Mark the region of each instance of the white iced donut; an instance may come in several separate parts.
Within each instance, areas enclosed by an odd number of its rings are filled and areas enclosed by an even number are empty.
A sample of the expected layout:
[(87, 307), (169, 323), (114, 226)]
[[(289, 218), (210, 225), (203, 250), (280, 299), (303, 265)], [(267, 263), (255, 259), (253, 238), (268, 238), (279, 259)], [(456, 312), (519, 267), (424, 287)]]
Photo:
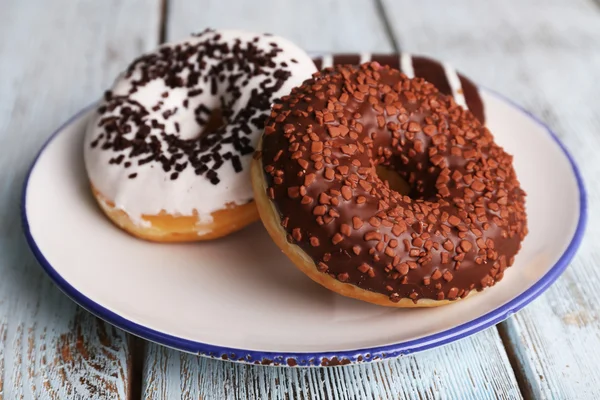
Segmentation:
[(258, 214), (254, 204), (249, 172), (250, 161), (272, 103), (311, 76), (316, 70), (311, 58), (295, 44), (276, 36), (236, 31), (220, 31), (208, 30), (180, 42), (161, 46), (156, 51), (139, 57), (118, 78), (101, 103), (89, 123), (84, 146), (85, 163), (93, 192), (101, 207), (114, 223), (135, 236), (154, 241), (186, 241), (210, 239), (227, 235), (258, 219)]

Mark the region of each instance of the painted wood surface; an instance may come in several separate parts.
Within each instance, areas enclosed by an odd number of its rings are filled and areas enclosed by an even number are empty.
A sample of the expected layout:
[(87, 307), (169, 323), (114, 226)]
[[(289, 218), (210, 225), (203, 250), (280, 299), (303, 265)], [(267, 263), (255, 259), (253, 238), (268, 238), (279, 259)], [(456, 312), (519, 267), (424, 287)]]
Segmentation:
[(456, 342), (445, 347), (398, 359), (354, 366), (303, 369), (244, 365), (203, 358), (175, 351), (151, 344), (146, 356), (144, 372), (144, 399), (180, 398), (185, 399), (401, 399), (519, 399), (521, 395), (496, 330), (488, 329), (467, 340)]
[(524, 310), (499, 327), (516, 367), (524, 394), (531, 398), (589, 399), (600, 397), (600, 307), (597, 301), (597, 285), (600, 280), (600, 166), (598, 160), (600, 119), (597, 82), (600, 76), (600, 3), (582, 0), (565, 2), (556, 0), (531, 0), (517, 2), (464, 0), (456, 1), (442, 13), (439, 9), (439, 2), (428, 0), (417, 3), (409, 0), (385, 0), (386, 16), (392, 20), (411, 15), (403, 24), (393, 24), (394, 34), (407, 51), (431, 54), (450, 61), (481, 84), (503, 93), (540, 117), (559, 135), (578, 163), (587, 185), (589, 200), (589, 214), (588, 227), (582, 248), (566, 272), (549, 291)]
[[(512, 399), (522, 397), (496, 328), (492, 328), (478, 335), (455, 344), (416, 355), (369, 365), (307, 370), (246, 366), (195, 357), (149, 343), (146, 352), (143, 387), (144, 397), (153, 399), (172, 398), (246, 398), (363, 399), (411, 398)], [(310, 51), (351, 52), (367, 51), (380, 52), (392, 51), (393, 45), (387, 36), (375, 2), (362, 0), (284, 2), (261, 0), (237, 8), (217, 0), (193, 3), (185, 0), (169, 2), (166, 33), (168, 40), (183, 38), (191, 32), (209, 26), (219, 28), (235, 27), (257, 31), (267, 31), (287, 37)]]
[[(459, 398), (464, 399), (521, 398), (521, 391), (527, 398), (597, 398), (600, 393), (600, 337), (599, 306), (594, 302), (600, 256), (595, 244), (600, 234), (600, 165), (596, 160), (600, 139), (596, 132), (600, 126), (595, 85), (600, 69), (600, 7), (591, 0), (526, 0), (518, 2), (459, 0), (443, 8), (440, 1), (383, 0), (383, 11), (376, 0), (246, 1), (133, 0), (123, 1), (34, 1), (3, 0), (0, 9), (0, 132), (0, 294), (0, 398), (133, 398), (141, 391), (143, 398), (301, 398), (308, 399), (331, 398)], [(134, 378), (135, 352), (131, 337), (78, 308), (52, 284), (27, 250), (20, 232), (18, 210), (21, 185), (28, 165), (50, 131), (84, 105), (94, 100), (133, 56), (155, 46), (162, 32), (169, 41), (209, 26), (267, 31), (289, 37), (310, 51), (392, 51), (396, 42), (405, 50), (448, 60), (478, 82), (506, 94), (541, 117), (562, 137), (580, 165), (588, 186), (590, 215), (586, 239), (577, 259), (551, 291), (505, 323), (474, 336), (439, 349), (375, 364), (337, 368), (304, 370), (239, 365), (192, 356), (147, 343), (141, 388)], [(510, 366), (509, 356), (515, 367), (517, 379)], [(386, 35), (388, 25), (394, 37)]]
[(394, 49), (381, 22), (380, 15), (375, 0), (309, 0), (303, 1), (283, 0), (224, 1), (216, 0), (193, 1), (187, 0), (169, 0), (167, 10), (167, 40), (183, 39), (192, 32), (200, 31), (208, 27), (222, 29), (237, 29), (271, 33), (287, 37), (303, 48), (312, 51), (357, 51), (388, 52)]
[(156, 45), (159, 7), (146, 0), (128, 1), (75, 2), (68, 0), (35, 0), (26, 2), (2, 0), (0, 7), (0, 184), (0, 320), (0, 399), (86, 399), (101, 398), (124, 399), (137, 390), (130, 385), (132, 362), (128, 335), (100, 321), (78, 307), (55, 287), (33, 258), (21, 234), (19, 208), (22, 184), (27, 170), (37, 151), (55, 128), (77, 111), (97, 98), (119, 70), (135, 55)]

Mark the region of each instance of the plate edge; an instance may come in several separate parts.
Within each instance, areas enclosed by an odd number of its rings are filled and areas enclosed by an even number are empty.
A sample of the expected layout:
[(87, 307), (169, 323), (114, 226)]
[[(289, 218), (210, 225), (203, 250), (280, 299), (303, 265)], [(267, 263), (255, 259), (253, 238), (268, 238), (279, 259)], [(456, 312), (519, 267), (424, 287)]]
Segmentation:
[(515, 298), (488, 313), (456, 327), (431, 335), (405, 342), (353, 350), (329, 352), (298, 352), (294, 353), (247, 350), (220, 346), (184, 339), (154, 330), (126, 319), (90, 299), (71, 285), (53, 268), (40, 251), (31, 233), (27, 216), (27, 191), (31, 176), (39, 159), (47, 147), (63, 130), (92, 109), (96, 103), (87, 106), (70, 118), (51, 134), (36, 155), (27, 173), (23, 184), (20, 207), (22, 227), (27, 242), (35, 258), (58, 287), (75, 302), (98, 317), (130, 333), (150, 341), (182, 351), (208, 357), (253, 364), (307, 367), (316, 366), (332, 366), (374, 361), (415, 353), (447, 344), (476, 333), (501, 322), (527, 305), (549, 288), (564, 271), (580, 246), (587, 223), (587, 195), (580, 171), (572, 156), (554, 132), (537, 117), (513, 101), (495, 91), (479, 86), (483, 90), (507, 103), (530, 118), (548, 133), (569, 161), (578, 186), (580, 210), (579, 217), (575, 231), (565, 251), (551, 269), (528, 289)]

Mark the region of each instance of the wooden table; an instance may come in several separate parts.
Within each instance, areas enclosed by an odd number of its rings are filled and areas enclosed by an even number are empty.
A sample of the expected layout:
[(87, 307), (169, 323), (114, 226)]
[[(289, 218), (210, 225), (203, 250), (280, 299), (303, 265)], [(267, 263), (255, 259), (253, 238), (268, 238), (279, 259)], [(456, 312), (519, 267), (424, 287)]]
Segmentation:
[[(270, 0), (236, 1), (208, 0), (79, 0), (1, 0), (0, 9), (0, 251), (0, 398), (120, 398), (207, 398), (254, 398), (351, 399), (424, 398), (465, 399), (528, 398), (591, 399), (600, 397), (600, 303), (596, 300), (600, 278), (600, 132), (599, 82), (600, 78), (600, 0), (495, 0), (417, 1), (405, 0)], [(35, 153), (56, 126), (97, 98), (133, 57), (165, 41), (174, 40), (208, 27), (230, 27), (281, 34), (311, 51), (410, 51), (449, 61), (476, 81), (508, 96), (542, 118), (558, 133), (581, 167), (589, 193), (589, 222), (585, 242), (569, 269), (546, 294), (502, 324), (445, 347), (394, 360), (357, 366), (319, 369), (293, 369), (240, 365), (183, 354), (133, 337), (93, 317), (65, 297), (45, 275), (31, 255), (21, 234), (19, 208), (22, 181)]]

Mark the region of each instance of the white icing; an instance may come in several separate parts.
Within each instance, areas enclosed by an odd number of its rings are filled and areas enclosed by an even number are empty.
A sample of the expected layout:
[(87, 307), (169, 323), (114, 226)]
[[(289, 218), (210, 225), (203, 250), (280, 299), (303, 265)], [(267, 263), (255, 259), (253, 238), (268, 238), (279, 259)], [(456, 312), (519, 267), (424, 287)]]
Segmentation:
[(403, 73), (409, 78), (414, 78), (415, 74), (413, 64), (412, 55), (408, 53), (401, 53), (400, 58), (400, 68)]
[(322, 61), (321, 68), (323, 69), (334, 66), (333, 65), (333, 56), (330, 54), (326, 54), (322, 56)]
[(457, 71), (453, 67), (446, 63), (444, 63), (443, 66), (445, 75), (450, 87), (454, 98), (456, 103), (461, 106), (468, 108), (464, 94), (462, 89), (462, 85), (459, 77)]
[[(192, 167), (185, 168), (174, 181), (169, 178), (173, 171), (165, 173), (160, 162), (152, 161), (142, 165), (136, 163), (145, 156), (129, 159), (128, 155), (131, 149), (116, 151), (112, 149), (102, 150), (100, 145), (92, 149), (91, 143), (105, 130), (97, 125), (105, 115), (97, 114), (87, 128), (84, 153), (86, 167), (91, 182), (100, 193), (114, 203), (116, 208), (125, 211), (135, 223), (143, 224), (142, 215), (158, 215), (161, 211), (173, 215), (189, 216), (197, 215), (201, 223), (212, 221), (211, 213), (223, 209), (228, 205), (241, 205), (253, 200), (249, 171), (252, 154), (239, 155), (243, 170), (237, 174), (231, 162), (226, 161), (218, 170), (219, 184), (213, 184), (204, 176), (197, 175)], [(189, 98), (189, 108), (182, 107), (182, 102), (188, 97), (186, 88), (168, 88), (162, 78), (156, 78), (131, 95), (131, 99), (137, 101), (150, 112), (150, 116), (166, 126), (164, 132), (175, 133), (175, 121), (180, 125), (180, 138), (193, 138), (203, 130), (195, 118), (194, 109), (202, 103), (210, 109), (220, 108), (220, 95), (232, 102), (234, 115), (245, 106), (253, 89), (262, 90), (257, 86), (264, 77), (242, 77), (249, 79), (249, 84), (241, 89), (241, 97), (235, 100), (220, 84), (217, 95), (211, 95), (210, 83), (200, 79), (197, 87), (205, 89), (201, 95)], [(225, 42), (232, 47), (238, 38), (242, 43), (249, 42), (258, 37), (257, 47), (266, 51), (272, 49), (270, 42), (285, 50), (277, 54), (273, 60), (278, 68), (289, 71), (291, 75), (279, 90), (272, 95), (271, 101), (289, 93), (293, 87), (298, 86), (316, 70), (311, 58), (299, 47), (283, 38), (238, 31), (227, 30), (207, 33), (187, 39), (181, 43), (193, 44), (206, 40), (208, 35), (221, 34), (220, 42)], [(141, 75), (140, 69), (136, 68), (132, 76), (127, 79), (123, 73), (118, 77), (111, 91), (118, 96), (127, 95), (132, 85), (131, 81)], [(125, 153), (125, 161), (132, 161), (132, 167), (126, 168), (122, 165), (109, 164), (109, 160)], [(160, 141), (162, 152), (166, 149), (166, 142), (160, 135), (161, 129), (152, 129), (150, 136), (156, 137)], [(254, 146), (263, 130), (251, 125), (254, 131), (248, 136)], [(236, 153), (231, 143), (222, 143), (220, 153), (230, 152)], [(178, 107), (176, 113), (166, 120), (163, 115), (164, 110)], [(151, 108), (160, 101), (165, 102), (161, 110), (154, 112)], [(220, 62), (212, 58), (204, 58), (209, 67)], [(119, 115), (120, 106), (109, 115)], [(135, 129), (125, 137), (132, 140)], [(138, 173), (134, 179), (129, 178), (130, 173)], [(170, 93), (166, 99), (160, 96), (165, 92)], [(231, 123), (226, 129), (230, 130), (236, 127)], [(279, 66), (284, 61), (288, 67)], [(268, 67), (263, 68), (270, 71), (275, 69)], [(252, 117), (260, 115), (257, 111)], [(180, 76), (185, 78), (185, 71)]]
[(371, 61), (371, 53), (360, 53), (360, 59), (359, 64), (362, 64)]

